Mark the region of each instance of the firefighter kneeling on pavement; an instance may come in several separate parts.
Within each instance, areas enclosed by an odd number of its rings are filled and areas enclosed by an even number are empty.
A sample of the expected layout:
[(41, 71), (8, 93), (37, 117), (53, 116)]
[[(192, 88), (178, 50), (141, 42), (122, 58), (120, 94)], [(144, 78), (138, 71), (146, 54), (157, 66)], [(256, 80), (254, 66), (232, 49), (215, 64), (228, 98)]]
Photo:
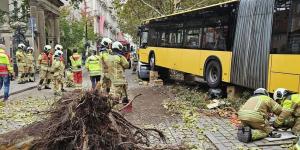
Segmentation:
[(111, 90), (110, 88), (110, 93), (112, 96), (114, 98), (120, 101), (118, 102), (120, 103), (128, 103), (127, 88), (127, 80), (126, 82), (124, 71), (129, 68), (129, 64), (125, 57), (122, 54), (123, 45), (119, 42), (114, 42), (112, 45), (112, 54), (108, 56), (107, 60), (105, 63), (105, 64), (108, 68), (108, 75), (112, 83)]
[(242, 106), (238, 112), (238, 117), (240, 121), (241, 119), (242, 125), (238, 130), (238, 140), (246, 143), (257, 140), (262, 139), (269, 136), (274, 138), (278, 138), (282, 135), (272, 132), (273, 129), (268, 122), (269, 117), (269, 113), (275, 113), (273, 114), (278, 115), (281, 113), (282, 107), (271, 98), (270, 98), (268, 93), (266, 89), (260, 88), (254, 91), (254, 96), (247, 100), (247, 102)]
[(63, 80), (64, 76), (64, 70), (65, 68), (64, 63), (62, 58), (63, 56), (63, 52), (61, 50), (57, 50), (56, 52), (55, 50), (54, 58), (52, 66), (52, 71), (54, 72), (53, 77), (53, 82), (54, 88), (53, 86), (54, 94), (55, 95), (60, 95), (58, 96), (62, 95), (62, 87), (63, 83), (62, 85), (64, 78)]
[(274, 122), (274, 127), (277, 128), (285, 128), (287, 129), (292, 128), (293, 135), (300, 136), (300, 94), (295, 94), (283, 88), (278, 88), (274, 93), (273, 97), (277, 102), (281, 104), (282, 108), (282, 112), (277, 118)]

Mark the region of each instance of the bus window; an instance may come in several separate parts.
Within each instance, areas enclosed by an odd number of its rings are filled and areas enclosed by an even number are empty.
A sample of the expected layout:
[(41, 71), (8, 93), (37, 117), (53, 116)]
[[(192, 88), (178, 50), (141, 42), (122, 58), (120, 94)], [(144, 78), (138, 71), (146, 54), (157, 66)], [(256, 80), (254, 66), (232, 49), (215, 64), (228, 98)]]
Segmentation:
[(205, 49), (220, 50), (226, 50), (227, 48), (226, 42), (228, 37), (228, 26), (223, 26), (221, 27), (212, 27), (204, 28), (203, 48)]
[(201, 42), (201, 40), (202, 30), (198, 29), (188, 29), (186, 32), (186, 47), (193, 48), (200, 48)]
[(279, 1), (277, 0), (275, 3), (274, 13), (273, 18), (273, 22), (272, 41), (272, 46), (271, 44), (272, 49), (272, 53), (287, 53), (288, 49), (287, 50), (288, 34), (288, 24), (289, 24), (288, 20), (290, 12), (290, 0)]
[(289, 37), (289, 48), (291, 51), (291, 53), (300, 53), (300, 1), (298, 0), (293, 0), (292, 5), (291, 23), (291, 29)]
[(145, 48), (147, 46), (148, 42), (148, 32), (142, 32), (141, 39), (141, 47)]

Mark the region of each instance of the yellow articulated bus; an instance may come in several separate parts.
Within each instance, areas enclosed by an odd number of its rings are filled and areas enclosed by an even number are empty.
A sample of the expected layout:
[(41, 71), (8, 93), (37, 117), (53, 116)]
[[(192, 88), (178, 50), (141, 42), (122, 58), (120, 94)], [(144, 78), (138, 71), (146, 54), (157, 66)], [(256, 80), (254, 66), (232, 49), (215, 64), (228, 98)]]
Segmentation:
[(168, 73), (169, 69), (175, 70), (204, 78), (209, 86), (213, 88), (220, 86), (223, 83), (228, 83), (254, 89), (261, 87), (268, 89), (268, 91), (273, 92), (279, 87), (283, 87), (296, 92), (300, 91), (300, 0), (232, 0), (227, 2), (217, 4), (183, 12), (146, 20), (139, 29), (140, 41), (140, 48), (138, 54), (141, 62), (148, 64), (152, 70), (157, 70), (162, 77), (168, 77)]

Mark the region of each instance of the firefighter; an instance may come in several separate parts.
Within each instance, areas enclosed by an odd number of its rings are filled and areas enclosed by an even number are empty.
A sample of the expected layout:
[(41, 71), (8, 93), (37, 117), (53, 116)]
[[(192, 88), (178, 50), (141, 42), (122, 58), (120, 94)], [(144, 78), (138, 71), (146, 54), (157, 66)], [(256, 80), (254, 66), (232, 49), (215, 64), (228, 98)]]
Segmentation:
[(77, 49), (75, 49), (77, 48), (73, 49), (73, 53), (71, 57), (70, 55), (71, 67), (72, 65), (73, 78), (74, 82), (76, 91), (77, 90), (81, 90), (82, 86), (82, 60), (81, 55), (77, 53)]
[(62, 94), (62, 85), (64, 84), (62, 84), (64, 76), (64, 72), (65, 66), (63, 60), (60, 58), (63, 56), (63, 52), (60, 50), (56, 50), (54, 54), (54, 57), (52, 67), (53, 73), (54, 71), (53, 78), (53, 82), (54, 88), (53, 86), (54, 94), (55, 95), (61, 96)]
[(105, 60), (106, 62), (109, 55), (110, 55), (111, 51), (112, 40), (108, 38), (103, 38), (101, 42), (101, 47), (100, 52), (99, 54), (103, 70), (103, 76), (101, 82), (101, 86), (103, 90), (104, 88), (105, 92), (109, 93), (111, 84), (111, 82), (108, 76), (108, 69), (106, 65), (105, 64)]
[(242, 106), (238, 112), (238, 117), (241, 121), (243, 125), (239, 128), (238, 134), (238, 138), (241, 142), (245, 142), (245, 143), (256, 140), (262, 139), (268, 136), (270, 136), (276, 138), (280, 137), (281, 135), (272, 132), (272, 127), (268, 124), (269, 113), (273, 113), (277, 115), (281, 114), (282, 107), (271, 98), (270, 98), (268, 93), (266, 89), (260, 88), (254, 91), (254, 96), (247, 100), (247, 102)]
[(10, 82), (10, 77), (13, 77), (13, 67), (12, 67), (10, 59), (8, 54), (6, 54), (5, 50), (5, 46), (2, 44), (0, 44), (0, 77), (0, 90), (4, 87), (4, 97), (3, 101), (7, 101), (9, 96)]
[(40, 79), (38, 87), (38, 90), (41, 90), (43, 84), (44, 86), (45, 84), (45, 89), (52, 89), (49, 86), (49, 85), (51, 81), (51, 74), (52, 58), (51, 47), (50, 45), (46, 45), (45, 47), (44, 45), (44, 51), (43, 53), (39, 55), (38, 60), (38, 64), (40, 68)]
[(282, 111), (280, 115), (278, 116), (274, 122), (274, 127), (277, 128), (281, 127), (292, 128), (292, 132), (296, 135), (299, 136), (300, 134), (300, 94), (294, 94), (286, 89), (282, 88), (280, 88), (275, 91), (273, 96), (274, 100), (275, 100), (280, 103), (282, 107)]
[(105, 60), (105, 65), (107, 65), (108, 69), (108, 76), (111, 81), (111, 89), (110, 93), (112, 96), (114, 98), (120, 101), (118, 102), (120, 103), (128, 103), (127, 90), (127, 80), (126, 82), (124, 71), (129, 68), (129, 64), (125, 57), (122, 54), (123, 45), (119, 42), (114, 42), (112, 45), (112, 53), (110, 56), (109, 54), (106, 62)]
[[(64, 52), (63, 51), (63, 46), (59, 44), (56, 44), (55, 48), (55, 52), (58, 51)], [(67, 91), (64, 89), (64, 83), (62, 82), (61, 88), (62, 92), (63, 92)], [(63, 53), (60, 57), (61, 60), (64, 64), (64, 60)], [(53, 60), (55, 56), (53, 54)], [(65, 74), (64, 72), (64, 76), (65, 78)]]
[(102, 69), (102, 65), (99, 57), (96, 50), (93, 50), (91, 56), (87, 58), (86, 63), (86, 68), (88, 71), (90, 75), (90, 79), (92, 84), (92, 88), (95, 89), (96, 85), (97, 85), (101, 78)]
[(34, 82), (35, 76), (34, 78), (35, 70), (35, 63), (33, 53), (33, 49), (32, 47), (28, 47), (27, 50), (27, 61), (28, 59), (27, 64), (28, 67), (26, 68), (28, 69), (27, 71), (28, 81), (30, 82)]
[(16, 57), (18, 70), (18, 84), (22, 84), (26, 83), (26, 61), (27, 57), (25, 52), (25, 48), (26, 46), (22, 43), (18, 45), (18, 49), (16, 53)]

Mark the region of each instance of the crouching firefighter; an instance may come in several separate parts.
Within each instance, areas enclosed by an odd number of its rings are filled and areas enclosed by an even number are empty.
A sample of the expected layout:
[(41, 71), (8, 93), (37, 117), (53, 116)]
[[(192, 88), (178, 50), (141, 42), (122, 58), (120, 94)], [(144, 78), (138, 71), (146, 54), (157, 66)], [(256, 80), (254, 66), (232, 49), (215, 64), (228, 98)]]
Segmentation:
[(272, 133), (272, 127), (268, 124), (269, 113), (273, 113), (277, 115), (281, 114), (282, 107), (271, 98), (270, 98), (268, 93), (266, 89), (260, 88), (254, 91), (254, 96), (247, 100), (247, 102), (242, 106), (238, 112), (238, 117), (241, 121), (243, 126), (239, 127), (237, 135), (238, 135), (238, 140), (246, 143), (257, 140), (262, 139), (269, 136), (274, 138), (278, 138), (282, 136), (280, 134)]
[(124, 71), (129, 68), (129, 64), (125, 57), (122, 54), (123, 45), (119, 42), (114, 42), (112, 45), (112, 54), (108, 56), (107, 61), (105, 61), (104, 65), (107, 66), (108, 70), (108, 74), (109, 78), (110, 79), (112, 84), (111, 86), (110, 93), (115, 99), (119, 100), (119, 103), (128, 103), (127, 88), (127, 83), (125, 77)]
[(300, 94), (294, 94), (286, 89), (282, 88), (280, 88), (275, 91), (273, 96), (276, 101), (281, 104), (282, 108), (282, 112), (281, 113), (274, 122), (274, 127), (277, 128), (281, 127), (284, 128), (292, 128), (292, 132), (296, 135), (299, 136), (300, 134)]

